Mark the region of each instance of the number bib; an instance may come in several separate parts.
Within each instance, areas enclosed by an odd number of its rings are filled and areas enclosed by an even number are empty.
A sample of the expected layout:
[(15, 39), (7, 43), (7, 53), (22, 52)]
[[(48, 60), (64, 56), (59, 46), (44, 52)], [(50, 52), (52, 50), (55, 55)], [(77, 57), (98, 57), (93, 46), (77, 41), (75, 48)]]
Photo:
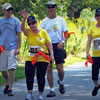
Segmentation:
[(100, 50), (100, 38), (97, 38), (93, 40), (93, 50)]
[(37, 52), (38, 54), (38, 50), (43, 51), (41, 47), (42, 46), (29, 46), (29, 56), (34, 56)]

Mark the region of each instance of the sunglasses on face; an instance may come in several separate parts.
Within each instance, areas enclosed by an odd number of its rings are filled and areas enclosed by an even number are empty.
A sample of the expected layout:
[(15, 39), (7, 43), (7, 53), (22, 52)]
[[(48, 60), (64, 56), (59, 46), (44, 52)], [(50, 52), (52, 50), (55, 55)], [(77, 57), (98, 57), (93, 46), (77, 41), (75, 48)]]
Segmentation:
[(100, 12), (99, 14), (95, 14), (95, 17), (100, 17)]
[(11, 11), (9, 10), (13, 11), (13, 9), (11, 8), (10, 8), (5, 11)]
[(30, 25), (28, 26), (35, 24), (37, 22), (32, 22), (27, 24)]
[(56, 7), (57, 6), (47, 6), (48, 9), (52, 8), (52, 9)]
[(100, 15), (96, 15), (96, 17), (100, 17)]

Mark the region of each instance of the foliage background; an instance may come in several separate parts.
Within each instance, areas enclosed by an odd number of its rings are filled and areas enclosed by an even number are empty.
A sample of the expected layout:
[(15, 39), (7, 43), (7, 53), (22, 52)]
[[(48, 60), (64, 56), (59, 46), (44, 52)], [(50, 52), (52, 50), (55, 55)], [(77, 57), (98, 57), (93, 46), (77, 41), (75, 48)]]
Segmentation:
[[(95, 20), (91, 20), (94, 18), (95, 11), (95, 8), (100, 6), (100, 0), (54, 0), (57, 4), (57, 14), (64, 17), (65, 18), (68, 25), (68, 31), (71, 32), (75, 32), (75, 34), (70, 36), (70, 37), (65, 45), (65, 49), (66, 49), (68, 56), (69, 54), (73, 55), (77, 55), (76, 56), (81, 52), (85, 52), (86, 48), (87, 36), (88, 30), (90, 26), (96, 23)], [(0, 15), (3, 16), (2, 9), (1, 5), (7, 2), (9, 2), (13, 5), (14, 9), (14, 15), (20, 19), (21, 22), (22, 18), (20, 13), (22, 9), (25, 9), (28, 13), (30, 15), (35, 15), (37, 17), (38, 21), (38, 25), (40, 26), (40, 24), (41, 20), (47, 16), (46, 10), (45, 9), (45, 5), (48, 0), (0, 0), (0, 7), (1, 7), (0, 11)], [(27, 52), (27, 44), (26, 37), (25, 37), (22, 32), (22, 37), (21, 52), (18, 58), (19, 58), (19, 61), (24, 62), (24, 59)], [(77, 14), (77, 18), (76, 16)]]

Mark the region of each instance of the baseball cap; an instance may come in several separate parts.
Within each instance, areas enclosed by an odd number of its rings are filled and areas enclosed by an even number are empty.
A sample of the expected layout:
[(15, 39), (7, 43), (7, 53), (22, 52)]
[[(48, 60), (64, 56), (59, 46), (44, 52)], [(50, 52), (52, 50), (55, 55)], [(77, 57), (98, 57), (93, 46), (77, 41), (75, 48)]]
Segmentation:
[(2, 9), (9, 10), (7, 9), (11, 8), (13, 9), (12, 5), (10, 3), (6, 3), (2, 5)]
[(95, 15), (100, 15), (100, 8), (97, 8), (95, 12)]
[(32, 22), (33, 24), (37, 22), (36, 18), (34, 17), (36, 16), (29, 16), (27, 19), (27, 23)]
[(46, 4), (46, 6), (57, 6), (57, 4), (53, 1), (48, 1)]

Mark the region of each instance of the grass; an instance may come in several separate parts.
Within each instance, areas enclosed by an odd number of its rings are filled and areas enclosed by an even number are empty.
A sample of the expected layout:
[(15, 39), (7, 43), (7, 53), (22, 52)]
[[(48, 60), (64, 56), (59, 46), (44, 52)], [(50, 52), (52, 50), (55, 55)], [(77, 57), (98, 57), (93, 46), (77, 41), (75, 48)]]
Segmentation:
[[(72, 55), (68, 55), (67, 59), (65, 59), (65, 63), (64, 66), (70, 65), (78, 62), (82, 62), (86, 60), (85, 57), (85, 53), (81, 53), (81, 54), (73, 56)], [(24, 63), (19, 63), (17, 69), (16, 71), (15, 69), (15, 81), (16, 81), (25, 77), (25, 70), (24, 65), (25, 67)], [(1, 85), (5, 83), (4, 77), (3, 79), (2, 75), (0, 71), (0, 85)], [(55, 63), (53, 66), (55, 70)]]
[(65, 59), (65, 62), (64, 66), (70, 65), (75, 63), (80, 62), (86, 61), (85, 53), (82, 53), (78, 55), (72, 55), (74, 56), (70, 55), (66, 58), (68, 59)]
[[(16, 81), (25, 77), (25, 71), (24, 64), (18, 64), (17, 69), (15, 71), (15, 81)], [(3, 79), (2, 75), (0, 71), (0, 85), (1, 85), (5, 83), (4, 77)], [(20, 66), (20, 67), (19, 68), (19, 66)]]

